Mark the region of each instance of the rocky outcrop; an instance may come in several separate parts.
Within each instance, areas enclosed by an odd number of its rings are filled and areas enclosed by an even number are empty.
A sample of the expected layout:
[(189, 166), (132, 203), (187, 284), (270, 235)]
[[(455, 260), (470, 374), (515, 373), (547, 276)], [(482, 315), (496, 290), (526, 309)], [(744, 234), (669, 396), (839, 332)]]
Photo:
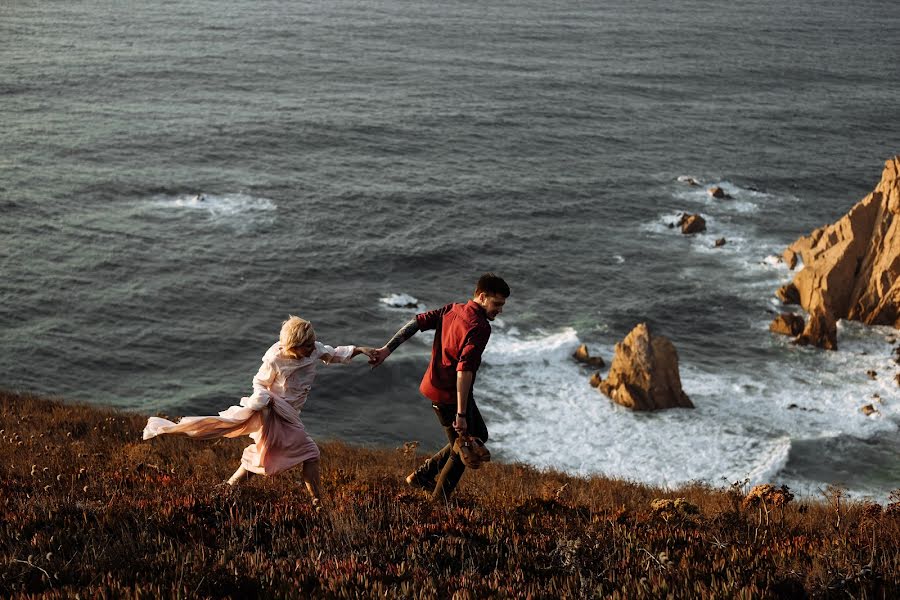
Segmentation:
[(801, 335), (796, 338), (796, 342), (801, 345), (813, 345), (828, 350), (837, 350), (837, 333), (836, 320), (831, 312), (821, 308), (817, 308), (809, 315), (809, 319)]
[(800, 258), (804, 266), (793, 279), (800, 305), (811, 314), (799, 341), (830, 349), (836, 349), (836, 320), (844, 318), (871, 324), (900, 326), (900, 155), (887, 161), (881, 180), (873, 192), (860, 201), (843, 217), (833, 224), (818, 229), (792, 243), (783, 254), (784, 260), (792, 269)]
[(790, 247), (783, 252), (782, 257), (783, 261), (785, 262), (789, 269), (793, 270), (797, 266), (798, 260), (797, 253), (790, 249)]
[(605, 362), (600, 356), (592, 356), (590, 355), (586, 344), (581, 344), (577, 349), (573, 355), (573, 358), (577, 361), (592, 367), (595, 368), (601, 368), (605, 367)]
[(772, 332), (790, 336), (798, 336), (803, 332), (805, 323), (803, 317), (799, 315), (791, 313), (782, 313), (774, 319), (769, 328)]
[(785, 304), (800, 304), (800, 299), (799, 292), (795, 286), (791, 283), (789, 283), (779, 288), (776, 292), (776, 296)]
[(690, 234), (705, 232), (706, 228), (706, 224), (705, 220), (701, 215), (697, 214), (687, 215), (689, 214), (683, 214), (678, 222), (678, 226), (681, 227), (682, 233), (687, 235)]
[(598, 389), (615, 402), (634, 410), (655, 410), (678, 407), (693, 408), (693, 404), (682, 389), (678, 367), (678, 357), (674, 345), (667, 338), (660, 336), (652, 337), (646, 323), (638, 324), (615, 348), (615, 353), (607, 379), (600, 381)]

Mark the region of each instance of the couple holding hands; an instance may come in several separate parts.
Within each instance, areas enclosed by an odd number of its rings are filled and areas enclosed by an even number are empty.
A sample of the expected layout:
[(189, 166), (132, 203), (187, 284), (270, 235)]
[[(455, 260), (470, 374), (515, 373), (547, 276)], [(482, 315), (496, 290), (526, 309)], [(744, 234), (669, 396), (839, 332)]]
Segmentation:
[(262, 365), (253, 379), (253, 394), (215, 416), (184, 417), (176, 423), (157, 417), (150, 417), (142, 435), (145, 440), (163, 434), (181, 434), (200, 439), (248, 436), (255, 442), (244, 450), (239, 468), (226, 483), (233, 486), (250, 474), (273, 475), (302, 463), (303, 479), (317, 509), (320, 505), (320, 476), (319, 449), (307, 433), (299, 415), (307, 399), (319, 364), (347, 363), (360, 354), (365, 354), (373, 368), (382, 364), (396, 348), (419, 331), (435, 330), (431, 359), (420, 385), (420, 391), (429, 401), (448, 437), (448, 443), (406, 478), (407, 483), (430, 492), (435, 500), (449, 498), (466, 469), (457, 438), (466, 435), (486, 441), (488, 436), (487, 428), (472, 395), (475, 376), (491, 332), (490, 321), (500, 314), (511, 291), (503, 279), (490, 272), (479, 277), (472, 299), (465, 303), (450, 303), (438, 309), (418, 314), (401, 328), (383, 347), (342, 346), (332, 347), (317, 341), (312, 324), (294, 315), (283, 323), (278, 341), (269, 348), (262, 359)]

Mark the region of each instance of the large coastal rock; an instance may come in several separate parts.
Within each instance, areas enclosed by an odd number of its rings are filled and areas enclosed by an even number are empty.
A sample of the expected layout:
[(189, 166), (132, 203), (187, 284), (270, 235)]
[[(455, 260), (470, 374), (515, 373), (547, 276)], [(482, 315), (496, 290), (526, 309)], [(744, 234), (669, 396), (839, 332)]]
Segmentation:
[(836, 320), (844, 318), (871, 324), (900, 326), (900, 215), (900, 155), (887, 161), (881, 180), (873, 192), (860, 201), (843, 217), (833, 224), (822, 227), (797, 240), (784, 251), (783, 259), (793, 269), (799, 257), (804, 265), (792, 282), (800, 305), (811, 314), (800, 341), (829, 349), (836, 349)]
[(633, 410), (655, 410), (678, 407), (693, 408), (693, 404), (681, 388), (677, 353), (671, 341), (661, 336), (652, 337), (646, 324), (638, 324), (615, 348), (615, 353), (607, 379), (600, 382), (598, 389), (614, 401)]

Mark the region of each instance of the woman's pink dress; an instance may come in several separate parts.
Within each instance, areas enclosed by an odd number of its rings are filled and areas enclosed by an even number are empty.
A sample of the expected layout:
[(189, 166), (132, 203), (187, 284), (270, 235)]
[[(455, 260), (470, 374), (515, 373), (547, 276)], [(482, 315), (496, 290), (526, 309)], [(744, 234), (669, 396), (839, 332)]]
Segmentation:
[(156, 417), (150, 417), (142, 435), (145, 440), (163, 434), (182, 434), (201, 439), (249, 435), (255, 441), (243, 451), (242, 466), (249, 471), (259, 474), (270, 475), (283, 471), (303, 462), (319, 459), (319, 449), (306, 432), (299, 414), (306, 401), (319, 364), (348, 363), (353, 355), (354, 346), (339, 346), (335, 348), (316, 342), (314, 351), (309, 357), (298, 359), (289, 358), (282, 353), (281, 343), (271, 346), (262, 359), (262, 365), (253, 380), (253, 395), (241, 399), (239, 406), (233, 406), (215, 416), (184, 417), (177, 423)]

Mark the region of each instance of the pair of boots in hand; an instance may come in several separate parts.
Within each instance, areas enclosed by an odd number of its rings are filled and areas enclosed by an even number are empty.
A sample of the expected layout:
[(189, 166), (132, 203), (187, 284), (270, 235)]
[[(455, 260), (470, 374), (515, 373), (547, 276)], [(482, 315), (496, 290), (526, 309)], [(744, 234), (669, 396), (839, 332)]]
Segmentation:
[(490, 453), (482, 440), (476, 437), (465, 434), (458, 436), (454, 443), (453, 451), (459, 454), (463, 463), (467, 468), (478, 469), (485, 462), (490, 461)]

